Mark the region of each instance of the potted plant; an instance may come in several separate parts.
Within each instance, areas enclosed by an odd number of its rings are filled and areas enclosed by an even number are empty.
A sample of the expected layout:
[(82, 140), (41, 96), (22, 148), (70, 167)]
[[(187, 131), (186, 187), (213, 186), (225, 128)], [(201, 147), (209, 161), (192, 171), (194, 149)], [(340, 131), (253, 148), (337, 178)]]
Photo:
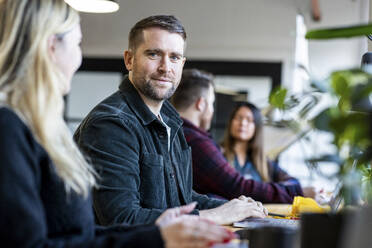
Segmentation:
[[(313, 82), (311, 91), (303, 93), (299, 95), (292, 95), (288, 96), (288, 90), (284, 88), (277, 89), (270, 95), (270, 104), (282, 111), (290, 111), (297, 107), (297, 113), (296, 117), (289, 120), (282, 120), (283, 124), (295, 129), (311, 128), (332, 134), (333, 139), (332, 142), (335, 147), (334, 152), (318, 157), (309, 158), (306, 162), (313, 167), (321, 166), (323, 162), (332, 162), (339, 165), (339, 170), (336, 176), (342, 183), (340, 193), (346, 205), (357, 203), (359, 192), (363, 200), (367, 201), (372, 198), (371, 140), (370, 133), (371, 131), (369, 96), (372, 92), (372, 75), (360, 69), (351, 69), (353, 70), (338, 71), (332, 73), (328, 80), (321, 82)], [(309, 119), (310, 110), (318, 104), (320, 98), (325, 95), (332, 99), (333, 103)]]
[[(296, 110), (296, 115), (290, 119), (282, 120), (282, 124), (297, 129), (312, 129), (331, 134), (334, 150), (319, 157), (312, 157), (305, 162), (314, 168), (322, 166), (323, 162), (332, 162), (338, 165), (339, 169), (336, 175), (341, 185), (337, 198), (342, 199), (344, 206), (365, 204), (372, 201), (372, 116), (372, 70), (368, 66), (361, 68), (333, 72), (326, 80), (320, 82), (312, 81), (310, 90), (297, 95), (289, 94), (287, 89), (281, 88), (274, 90), (270, 96), (270, 103), (272, 107), (284, 112)], [(302, 217), (301, 247), (339, 247), (341, 240), (344, 223), (349, 220), (346, 216), (351, 213), (336, 213), (326, 214), (307, 214)], [(319, 39), (341, 38), (372, 34), (372, 24), (357, 26), (309, 31), (305, 37), (309, 39)], [(320, 100), (324, 96), (328, 97), (330, 104), (315, 114), (311, 111), (319, 104)], [(370, 56), (372, 62), (372, 53), (368, 53), (364, 56)], [(338, 205), (330, 205), (334, 207)]]
[[(289, 95), (287, 89), (281, 88), (274, 90), (269, 97), (271, 106), (285, 112), (292, 111), (296, 108), (297, 113), (296, 117), (289, 120), (282, 120), (282, 124), (297, 129), (309, 128), (330, 133), (333, 138), (334, 152), (318, 157), (309, 158), (306, 162), (313, 167), (321, 166), (322, 162), (332, 162), (340, 165), (337, 175), (342, 185), (339, 193), (343, 200), (345, 205), (356, 204), (358, 200), (371, 201), (372, 197), (372, 172), (371, 163), (372, 159), (371, 114), (372, 74), (367, 68), (353, 69), (333, 72), (328, 79), (320, 82), (316, 81), (311, 82), (311, 90), (297, 95)], [(372, 24), (340, 28), (316, 30), (309, 31), (305, 36), (309, 39), (324, 39), (364, 35), (372, 33)], [(314, 116), (308, 117), (311, 110), (319, 103), (319, 99), (325, 96), (331, 99), (331, 104)]]

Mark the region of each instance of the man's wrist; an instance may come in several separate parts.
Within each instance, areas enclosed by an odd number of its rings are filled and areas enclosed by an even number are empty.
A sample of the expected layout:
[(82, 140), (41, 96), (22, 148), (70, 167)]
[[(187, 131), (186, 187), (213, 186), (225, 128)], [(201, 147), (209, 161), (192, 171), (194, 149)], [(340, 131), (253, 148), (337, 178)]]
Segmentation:
[(206, 219), (213, 222), (217, 224), (221, 224), (219, 217), (220, 217), (216, 212), (214, 209), (210, 209), (206, 210), (200, 210), (199, 213), (200, 218)]

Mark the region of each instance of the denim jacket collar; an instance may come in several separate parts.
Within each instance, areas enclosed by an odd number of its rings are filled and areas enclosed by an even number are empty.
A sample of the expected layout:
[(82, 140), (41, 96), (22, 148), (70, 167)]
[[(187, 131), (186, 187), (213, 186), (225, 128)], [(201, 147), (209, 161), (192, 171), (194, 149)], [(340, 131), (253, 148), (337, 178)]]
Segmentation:
[[(128, 104), (136, 115), (138, 119), (142, 122), (143, 125), (148, 125), (154, 121), (158, 121), (157, 117), (154, 115), (144, 102), (137, 91), (137, 90), (130, 81), (128, 75), (126, 75), (123, 80), (119, 87), (121, 93), (127, 100)], [(183, 122), (180, 117), (178, 113), (174, 108), (169, 102), (168, 100), (165, 100), (160, 111), (160, 112), (165, 123), (173, 129), (174, 128), (178, 129), (182, 124)]]

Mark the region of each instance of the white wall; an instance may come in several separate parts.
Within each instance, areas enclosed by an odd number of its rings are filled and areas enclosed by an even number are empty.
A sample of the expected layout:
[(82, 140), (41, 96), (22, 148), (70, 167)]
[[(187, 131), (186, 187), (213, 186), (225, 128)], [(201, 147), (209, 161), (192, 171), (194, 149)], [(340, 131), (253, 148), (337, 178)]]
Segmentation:
[[(82, 14), (82, 25), (84, 37), (83, 44), (84, 56), (120, 57), (127, 46), (127, 36), (130, 29), (138, 20), (147, 16), (157, 14), (172, 14), (178, 17), (184, 25), (188, 34), (188, 45), (186, 56), (191, 59), (205, 59), (279, 61), (284, 62), (283, 75), (283, 84), (291, 87), (294, 64), (295, 34), (295, 17), (297, 13), (303, 13), (309, 28), (313, 28), (354, 24), (366, 21), (368, 17), (367, 0), (319, 0), (323, 20), (316, 23), (311, 21), (309, 4), (311, 0), (226, 0), (138, 0), (134, 1), (120, 0), (120, 11), (110, 14)], [(355, 39), (328, 41), (310, 41), (310, 65), (311, 73), (318, 78), (325, 77), (330, 71), (335, 69), (360, 66), (360, 57), (366, 50), (366, 39), (359, 39)]]
[[(66, 115), (69, 120), (69, 126), (73, 132), (81, 121), (97, 104), (110, 95), (118, 90), (118, 87), (121, 81), (122, 77), (121, 73), (107, 73), (85, 72), (77, 72), (72, 81), (70, 94), (68, 96), (68, 103), (66, 107)], [(72, 118), (75, 121), (71, 121)]]
[[(121, 8), (117, 13), (101, 15), (87, 14), (82, 14), (82, 25), (84, 37), (83, 46), (84, 54), (91, 56), (109, 56), (120, 57), (127, 46), (127, 36), (130, 29), (138, 20), (147, 16), (157, 14), (172, 14), (178, 17), (184, 25), (188, 35), (186, 56), (191, 59), (212, 59), (235, 60), (284, 61), (286, 67), (293, 55), (296, 9), (292, 0), (234, 0), (230, 1), (220, 0), (172, 0), (152, 1), (148, 0), (126, 1), (121, 0), (120, 4)], [(290, 72), (286, 68), (284, 77), (289, 77)]]

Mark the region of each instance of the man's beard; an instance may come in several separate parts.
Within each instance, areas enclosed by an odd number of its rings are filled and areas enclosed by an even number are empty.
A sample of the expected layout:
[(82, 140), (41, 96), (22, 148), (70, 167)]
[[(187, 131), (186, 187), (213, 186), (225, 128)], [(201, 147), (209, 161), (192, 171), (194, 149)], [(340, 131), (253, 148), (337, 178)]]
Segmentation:
[(168, 89), (166, 93), (162, 95), (159, 94), (156, 89), (151, 83), (150, 81), (144, 81), (144, 82), (137, 86), (139, 91), (145, 96), (152, 100), (157, 101), (162, 101), (170, 98), (174, 93), (176, 89), (175, 85), (173, 83), (170, 89)]

